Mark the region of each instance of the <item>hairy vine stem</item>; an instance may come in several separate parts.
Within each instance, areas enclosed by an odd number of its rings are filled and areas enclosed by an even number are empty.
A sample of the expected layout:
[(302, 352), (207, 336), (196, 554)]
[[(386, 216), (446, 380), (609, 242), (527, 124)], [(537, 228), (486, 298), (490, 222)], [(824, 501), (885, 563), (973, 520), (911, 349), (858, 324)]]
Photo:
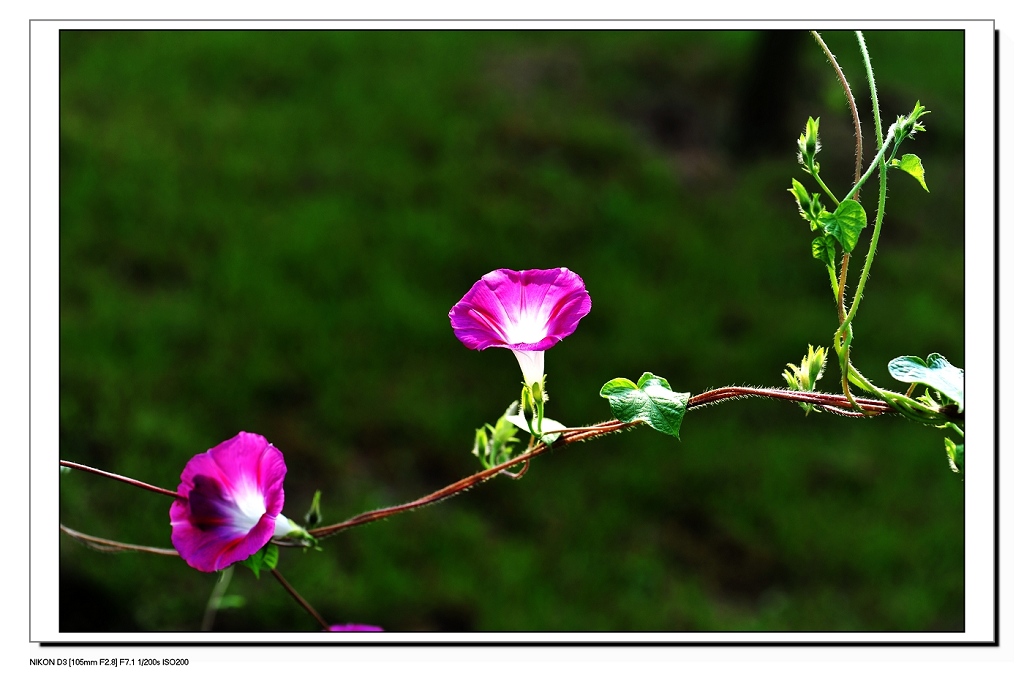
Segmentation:
[[(500, 474), (509, 474), (509, 470), (521, 465), (523, 469), (512, 476), (517, 479), (524, 474), (531, 460), (545, 452), (631, 428), (641, 423), (613, 419), (589, 426), (560, 429), (561, 437), (549, 445), (531, 440), (525, 452), (492, 468), (473, 474), (425, 496), (406, 503), (362, 513), (339, 523), (309, 530), (309, 535), (318, 540), (337, 534), (347, 529), (427, 506), (454, 496)], [(874, 416), (899, 411), (880, 400), (863, 399), (859, 411), (850, 411), (855, 406), (845, 395), (740, 386), (728, 386), (710, 390), (692, 397), (687, 401), (687, 409), (692, 410), (739, 398), (757, 397), (813, 404), (825, 411), (842, 416), (857, 417)], [(164, 556), (179, 556), (177, 550), (125, 543), (85, 534), (60, 524), (61, 532), (95, 550), (107, 552), (133, 551)], [(175, 492), (130, 478), (66, 460), (60, 460), (61, 466), (94, 474), (178, 499), (184, 499)], [(287, 581), (275, 567), (270, 572), (296, 602), (316, 620), (325, 631), (331, 626)], [(212, 612), (215, 599), (220, 600), (216, 588), (207, 606), (204, 627), (212, 623)], [(286, 538), (271, 540), (276, 545), (289, 547), (306, 545)]]
[[(624, 422), (614, 419), (589, 426), (568, 428), (550, 432), (563, 435), (551, 445), (535, 443), (519, 455), (494, 467), (473, 474), (420, 498), (401, 504), (361, 513), (342, 522), (309, 530), (309, 535), (319, 540), (334, 535), (350, 528), (430, 505), (452, 497), (519, 465), (526, 465), (531, 460), (547, 451), (601, 437), (637, 426), (642, 422)], [(829, 413), (850, 417), (867, 417), (898, 412), (898, 408), (882, 400), (860, 399), (860, 410), (844, 395), (783, 389), (739, 386), (728, 386), (707, 391), (691, 397), (686, 404), (689, 411), (734, 399), (757, 397), (812, 404)], [(62, 525), (61, 531), (89, 546), (104, 551), (136, 551), (173, 556), (178, 554), (175, 550), (127, 544), (85, 535)], [(61, 466), (92, 473), (180, 499), (177, 493), (129, 478), (61, 459)], [(290, 547), (303, 545), (285, 538), (272, 540), (275, 545)]]
[[(817, 31), (810, 32), (828, 58), (842, 86), (850, 108), (854, 127), (855, 149), (854, 190), (852, 194), (853, 200), (858, 200), (861, 182), (861, 169), (863, 161), (863, 139), (856, 102), (849, 84), (838, 62)], [(846, 285), (850, 259), (850, 255), (847, 251), (842, 258), (841, 271), (836, 293), (839, 323), (841, 327), (845, 325), (847, 316), (845, 303)], [(850, 391), (848, 377), (850, 364), (849, 347), (843, 359), (843, 366), (841, 374), (841, 381), (844, 394), (859, 413), (860, 407)], [(853, 331), (848, 329), (840, 335), (843, 343)]]
[(185, 498), (181, 496), (176, 492), (162, 488), (127, 477), (97, 469), (70, 461), (64, 460), (60, 460), (60, 466), (72, 469), (80, 470), (109, 478), (135, 486), (145, 490), (155, 492), (178, 499), (184, 500)]

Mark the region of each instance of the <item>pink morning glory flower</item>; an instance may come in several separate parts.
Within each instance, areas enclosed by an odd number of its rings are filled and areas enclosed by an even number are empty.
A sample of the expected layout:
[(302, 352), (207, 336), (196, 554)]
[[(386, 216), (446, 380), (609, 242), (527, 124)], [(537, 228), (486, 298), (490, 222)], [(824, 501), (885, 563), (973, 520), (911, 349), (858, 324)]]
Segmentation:
[(449, 315), (455, 335), (466, 347), (477, 350), (493, 347), (507, 348), (513, 351), (522, 369), (526, 385), (531, 388), (536, 384), (543, 388), (544, 366), (544, 352), (575, 331), (580, 320), (591, 311), (591, 299), (580, 276), (564, 268), (520, 271), (501, 269), (490, 272), (473, 285), (469, 291), (451, 310)]
[(383, 632), (383, 629), (375, 625), (353, 624), (337, 624), (335, 625), (331, 625), (328, 631), (331, 632)]
[(172, 544), (185, 561), (192, 567), (205, 572), (221, 570), (256, 553), (274, 537), (282, 537), (299, 528), (280, 513), (284, 503), (283, 481), (287, 470), (282, 453), (261, 435), (243, 432), (191, 459), (184, 469), (177, 491), (179, 497), (172, 505), (170, 511)]

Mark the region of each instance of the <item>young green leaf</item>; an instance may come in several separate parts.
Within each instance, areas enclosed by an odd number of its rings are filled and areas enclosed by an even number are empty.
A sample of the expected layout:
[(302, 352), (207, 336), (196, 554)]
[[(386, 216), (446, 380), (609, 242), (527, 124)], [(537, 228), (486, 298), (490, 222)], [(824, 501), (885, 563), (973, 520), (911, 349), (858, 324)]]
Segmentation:
[(623, 378), (613, 379), (605, 384), (600, 391), (600, 396), (609, 400), (612, 413), (615, 418), (627, 423), (642, 421), (658, 431), (679, 438), (679, 431), (690, 394), (673, 392), (667, 380), (647, 372), (641, 376), (638, 384)]
[(894, 379), (907, 383), (920, 383), (932, 388), (957, 404), (962, 412), (964, 408), (964, 371), (952, 365), (940, 354), (932, 353), (924, 360), (915, 356), (903, 356), (895, 358), (888, 363), (888, 370)]
[(472, 452), (481, 462), (486, 470), (511, 459), (514, 450), (514, 445), (520, 441), (516, 437), (517, 427), (508, 420), (519, 412), (519, 401), (512, 402), (504, 413), (493, 426), (488, 424), (476, 430)]
[[(824, 347), (814, 347), (809, 344), (807, 354), (803, 357), (799, 367), (792, 363), (788, 363), (788, 370), (784, 370), (782, 375), (786, 380), (790, 389), (798, 391), (814, 391), (815, 383), (823, 376), (827, 358)], [(808, 403), (798, 402), (808, 416), (811, 411), (819, 411)]]
[(925, 172), (920, 158), (913, 154), (905, 154), (902, 158), (897, 161), (893, 161), (892, 166), (906, 172), (918, 180), (922, 187), (927, 191), (929, 191), (925, 182)]
[(277, 546), (269, 543), (246, 559), (239, 562), (238, 563), (251, 569), (258, 579), (260, 571), (264, 569), (269, 570), (276, 568), (279, 554), (279, 550)]
[(835, 238), (830, 235), (818, 236), (812, 240), (811, 247), (813, 257), (826, 263), (827, 264), (835, 262)]
[(818, 229), (818, 217), (822, 210), (822, 206), (820, 202), (820, 194), (816, 193), (812, 195), (808, 193), (805, 187), (796, 179), (792, 179), (792, 188), (788, 190), (794, 197), (797, 203), (799, 215), (810, 223), (810, 228), (813, 232)]
[(832, 212), (823, 211), (820, 216), (820, 221), (826, 234), (833, 236), (848, 254), (854, 250), (860, 233), (867, 224), (867, 216), (862, 206), (854, 200), (845, 200)]

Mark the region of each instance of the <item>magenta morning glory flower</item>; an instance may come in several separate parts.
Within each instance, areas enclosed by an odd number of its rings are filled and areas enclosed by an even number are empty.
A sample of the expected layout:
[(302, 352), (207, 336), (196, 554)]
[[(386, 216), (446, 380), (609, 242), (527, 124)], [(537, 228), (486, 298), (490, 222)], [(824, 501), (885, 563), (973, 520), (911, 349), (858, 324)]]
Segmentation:
[(331, 632), (383, 632), (383, 629), (375, 625), (353, 624), (337, 624), (335, 625), (331, 625), (328, 631)]
[(179, 497), (170, 508), (172, 545), (191, 567), (206, 572), (216, 571), (254, 555), (274, 537), (282, 537), (299, 528), (280, 513), (284, 503), (283, 481), (287, 470), (282, 453), (261, 435), (242, 432), (236, 436), (191, 459), (184, 470), (177, 490)]
[(544, 366), (544, 351), (574, 332), (580, 320), (591, 311), (591, 300), (583, 281), (578, 275), (564, 268), (520, 271), (501, 269), (489, 273), (479, 280), (451, 310), (449, 315), (455, 335), (467, 347), (477, 350), (493, 347), (507, 348), (513, 351), (522, 369), (526, 385), (531, 388), (536, 384), (543, 388)]

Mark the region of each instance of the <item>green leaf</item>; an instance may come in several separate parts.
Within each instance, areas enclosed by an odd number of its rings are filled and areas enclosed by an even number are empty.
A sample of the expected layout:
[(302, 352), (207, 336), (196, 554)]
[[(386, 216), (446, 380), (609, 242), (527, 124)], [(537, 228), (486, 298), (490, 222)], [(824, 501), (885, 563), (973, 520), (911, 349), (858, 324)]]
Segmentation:
[(827, 264), (835, 262), (835, 246), (836, 242), (835, 238), (830, 235), (818, 236), (812, 240), (811, 247), (813, 257), (826, 263)]
[(932, 388), (957, 404), (962, 412), (964, 408), (964, 371), (952, 365), (940, 354), (932, 353), (924, 360), (915, 356), (903, 356), (895, 358), (888, 363), (888, 370), (894, 379), (907, 383), (920, 383)]
[(945, 448), (950, 468), (955, 473), (961, 473), (964, 469), (964, 444), (955, 444), (950, 438), (944, 438)]
[(258, 579), (260, 571), (264, 569), (269, 570), (276, 568), (279, 555), (279, 550), (277, 546), (269, 543), (254, 554), (238, 563), (251, 569)]
[(821, 194), (815, 193), (811, 196), (802, 184), (795, 179), (792, 179), (792, 187), (789, 191), (795, 198), (797, 203), (799, 215), (810, 223), (810, 228), (813, 232), (818, 229), (818, 217), (822, 210), (822, 206), (819, 198)]
[[(543, 432), (562, 430), (566, 428), (566, 426), (555, 420), (545, 417), (541, 423), (541, 441), (549, 445), (559, 438), (563, 434), (559, 433), (554, 433), (548, 434)], [(511, 416), (507, 416), (506, 420), (520, 429), (529, 433), (528, 423), (523, 413), (519, 413)]]
[(505, 462), (512, 457), (515, 445), (520, 440), (515, 437), (518, 432), (517, 427), (508, 421), (509, 417), (513, 416), (519, 411), (519, 402), (514, 400), (493, 426), (488, 424), (476, 430), (474, 444), (472, 452), (480, 461), (484, 468), (488, 469)]
[(905, 154), (902, 158), (892, 163), (892, 166), (906, 172), (918, 180), (922, 187), (927, 191), (929, 191), (925, 182), (925, 172), (923, 166), (919, 157), (913, 154)]
[(823, 211), (820, 216), (820, 221), (826, 234), (833, 236), (848, 254), (854, 250), (860, 233), (867, 224), (866, 212), (860, 204), (853, 200), (845, 200), (832, 212)]
[(618, 378), (608, 382), (600, 389), (600, 396), (609, 400), (612, 414), (615, 418), (627, 423), (642, 421), (658, 431), (679, 438), (679, 431), (690, 394), (673, 392), (667, 380), (645, 371), (636, 385), (628, 379)]
[(510, 443), (514, 443), (519, 441), (515, 437), (517, 431), (510, 419), (518, 414), (518, 404), (514, 401), (502, 416), (497, 421), (493, 429), (493, 442), (499, 446), (503, 446)]
[(792, 187), (789, 191), (796, 199), (799, 215), (809, 221), (812, 219), (811, 210), (811, 198), (804, 186), (795, 179), (792, 179)]
[(269, 544), (263, 548), (264, 555), (263, 562), (265, 567), (269, 570), (275, 569), (277, 565), (279, 556), (279, 549), (277, 545)]

